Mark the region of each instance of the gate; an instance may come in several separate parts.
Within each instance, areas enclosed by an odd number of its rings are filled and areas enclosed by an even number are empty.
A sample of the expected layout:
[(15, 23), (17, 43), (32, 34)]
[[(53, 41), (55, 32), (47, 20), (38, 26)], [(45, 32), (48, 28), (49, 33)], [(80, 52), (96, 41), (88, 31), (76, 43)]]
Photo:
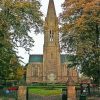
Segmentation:
[(61, 95), (53, 96), (42, 96), (30, 94), (28, 98), (28, 100), (62, 100), (62, 96)]
[[(28, 87), (27, 88), (27, 100), (65, 100), (67, 99), (66, 92), (66, 89), (61, 89), (62, 93), (57, 95), (53, 94), (55, 95), (44, 96), (36, 94), (30, 92), (30, 87)], [(32, 88), (34, 89), (34, 87), (31, 87)], [(37, 89), (39, 88), (35, 88)], [(38, 90), (36, 90), (36, 91), (37, 91)], [(66, 99), (65, 99), (65, 98), (66, 98)]]

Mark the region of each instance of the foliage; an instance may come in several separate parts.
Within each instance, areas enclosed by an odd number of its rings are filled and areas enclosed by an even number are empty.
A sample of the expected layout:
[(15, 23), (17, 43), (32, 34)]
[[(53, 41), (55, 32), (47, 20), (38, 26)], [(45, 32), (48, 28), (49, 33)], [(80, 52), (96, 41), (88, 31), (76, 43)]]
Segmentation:
[(7, 46), (9, 47), (4, 46), (6, 47), (0, 48), (0, 55), (1, 53), (0, 60), (0, 79), (2, 80), (6, 80), (11, 79), (12, 74), (11, 76), (12, 72), (13, 73), (13, 75), (16, 70), (17, 64), (18, 66), (17, 56), (16, 56), (14, 51), (13, 51), (11, 47)]
[(19, 62), (19, 60), (16, 54), (16, 50), (15, 52), (16, 47), (24, 47), (26, 51), (28, 51), (31, 49), (29, 48), (33, 46), (34, 41), (31, 36), (30, 37), (28, 33), (32, 27), (33, 28), (35, 29), (35, 32), (39, 32), (39, 31), (42, 27), (42, 18), (41, 20), (42, 13), (40, 11), (40, 6), (41, 6), (38, 0), (31, 0), (31, 2), (26, 0), (0, 0), (0, 78), (3, 79), (8, 79), (10, 78), (10, 74), (15, 74), (16, 71), (18, 66), (20, 65)]
[(38, 33), (39, 29), (39, 26), (43, 25), (42, 24), (41, 16), (42, 16), (41, 12), (39, 11), (40, 7), (40, 5), (39, 1), (35, 0), (32, 0), (32, 2), (27, 1), (23, 1), (19, 2), (21, 1), (7, 0), (1, 0), (0, 5), (1, 10), (0, 13), (0, 31), (1, 35), (8, 35), (8, 38), (10, 35), (11, 42), (12, 42), (14, 46), (21, 46), (25, 48), (27, 50), (29, 50), (30, 47), (33, 46), (33, 42), (34, 42), (32, 38), (32, 37), (29, 36), (28, 33), (30, 30), (30, 29), (34, 27)]
[(100, 69), (99, 65), (100, 61), (99, 59), (100, 55), (100, 20), (100, 4), (99, 0), (65, 0), (64, 4), (62, 5), (63, 7), (63, 11), (60, 17), (61, 17), (62, 29), (62, 48), (68, 53), (72, 53), (76, 54), (76, 64), (77, 62), (80, 66), (81, 64), (81, 72), (86, 75), (93, 78), (98, 84), (99, 81)]
[(16, 70), (16, 73), (15, 78), (18, 80), (22, 79), (24, 76), (25, 70), (24, 72), (24, 67), (19, 65)]

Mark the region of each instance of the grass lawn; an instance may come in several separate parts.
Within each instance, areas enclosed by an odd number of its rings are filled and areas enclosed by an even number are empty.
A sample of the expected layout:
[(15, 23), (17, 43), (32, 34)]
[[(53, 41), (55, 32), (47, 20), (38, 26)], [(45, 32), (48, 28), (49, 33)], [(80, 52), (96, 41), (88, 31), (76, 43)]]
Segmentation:
[(44, 88), (29, 88), (29, 92), (30, 94), (34, 94), (44, 96), (57, 95), (58, 95), (62, 94), (62, 90), (60, 89), (55, 89), (51, 90)]

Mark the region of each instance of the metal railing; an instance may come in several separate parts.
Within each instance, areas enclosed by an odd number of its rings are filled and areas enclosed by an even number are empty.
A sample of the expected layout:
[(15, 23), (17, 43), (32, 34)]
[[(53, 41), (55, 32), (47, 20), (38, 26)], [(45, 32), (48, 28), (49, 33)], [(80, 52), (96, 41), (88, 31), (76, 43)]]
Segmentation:
[(28, 99), (29, 100), (62, 100), (62, 95), (52, 96), (42, 96), (31, 94), (29, 94)]
[[(81, 100), (79, 99), (81, 95), (85, 95), (87, 98), (88, 100), (92, 99), (90, 100), (100, 100), (100, 87), (96, 87), (98, 86), (94, 87), (90, 87), (90, 89), (89, 90), (85, 90), (85, 92), (83, 93), (81, 93), (81, 89), (76, 90), (76, 95), (78, 99), (76, 100)], [(82, 98), (82, 100), (83, 100), (83, 99)]]
[(10, 91), (6, 89), (0, 89), (0, 100), (17, 100), (17, 90), (15, 91)]

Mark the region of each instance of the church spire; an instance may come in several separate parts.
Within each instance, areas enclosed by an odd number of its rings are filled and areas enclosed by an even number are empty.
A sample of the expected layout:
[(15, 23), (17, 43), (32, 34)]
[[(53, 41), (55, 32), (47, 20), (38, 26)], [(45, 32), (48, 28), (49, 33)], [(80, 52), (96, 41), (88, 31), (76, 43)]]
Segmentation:
[(48, 16), (56, 16), (56, 14), (54, 2), (53, 0), (49, 0), (48, 10), (47, 15)]
[(56, 18), (56, 14), (54, 2), (53, 0), (49, 0), (48, 10), (47, 13), (47, 17), (46, 17), (48, 22), (53, 22)]

